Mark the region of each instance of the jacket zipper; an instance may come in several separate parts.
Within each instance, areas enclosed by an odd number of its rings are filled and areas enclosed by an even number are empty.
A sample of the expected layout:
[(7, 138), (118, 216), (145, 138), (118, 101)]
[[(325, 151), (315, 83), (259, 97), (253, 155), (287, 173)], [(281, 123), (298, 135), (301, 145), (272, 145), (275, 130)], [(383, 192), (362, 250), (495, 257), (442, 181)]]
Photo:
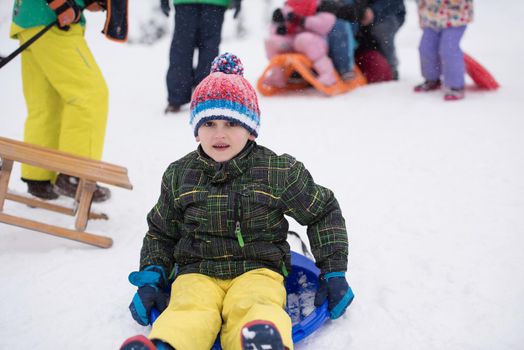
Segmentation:
[(244, 242), (242, 234), (240, 221), (241, 219), (241, 210), (240, 199), (238, 195), (235, 195), (236, 216), (235, 229), (235, 234), (239, 243), (240, 247), (244, 247)]
[(281, 269), (284, 276), (285, 277), (286, 277), (290, 274), (289, 273), (286, 266), (285, 261), (285, 260), (280, 261), (282, 262), (282, 267)]
[(245, 246), (244, 245), (244, 241), (243, 239), (239, 221), (236, 221), (235, 233), (240, 246), (241, 247)]

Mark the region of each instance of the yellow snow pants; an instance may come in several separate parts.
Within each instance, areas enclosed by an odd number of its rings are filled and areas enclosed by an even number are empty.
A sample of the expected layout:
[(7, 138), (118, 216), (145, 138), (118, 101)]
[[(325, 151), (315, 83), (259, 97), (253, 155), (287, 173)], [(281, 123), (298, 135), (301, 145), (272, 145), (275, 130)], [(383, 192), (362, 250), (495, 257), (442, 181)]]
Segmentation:
[(233, 279), (222, 280), (199, 274), (185, 274), (176, 278), (172, 286), (170, 302), (167, 308), (154, 323), (149, 338), (163, 340), (178, 350), (210, 350), (219, 332), (223, 350), (241, 350), (241, 330), (245, 324), (257, 320), (271, 321), (280, 332), (285, 346), (293, 350), (291, 319), (284, 309), (286, 301), (286, 292), (281, 275), (268, 269), (257, 269), (245, 273)]
[[(88, 47), (84, 37), (84, 30), (79, 24), (73, 24), (69, 31), (64, 31), (55, 26), (42, 36), (21, 54), (23, 90), (27, 108), (27, 115), (24, 132), (24, 141), (85, 157), (100, 160), (102, 155), (108, 110), (108, 90), (104, 79)], [(47, 170), (22, 164), (22, 177), (31, 180), (54, 180), (55, 174)], [(39, 26), (21, 31), (18, 35), (21, 45), (43, 28)]]

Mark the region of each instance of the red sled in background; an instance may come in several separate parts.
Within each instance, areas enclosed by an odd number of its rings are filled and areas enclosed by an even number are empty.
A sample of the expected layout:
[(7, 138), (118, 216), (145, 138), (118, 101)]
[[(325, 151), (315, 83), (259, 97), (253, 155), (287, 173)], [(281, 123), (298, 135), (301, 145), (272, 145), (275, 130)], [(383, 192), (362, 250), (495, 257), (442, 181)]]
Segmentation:
[[(394, 80), (391, 69), (384, 56), (377, 51), (373, 50), (358, 50), (356, 54), (355, 61), (367, 79), (368, 83), (374, 83)], [(464, 59), (466, 72), (470, 77), (479, 89), (488, 90), (495, 90), (499, 88), (499, 84), (487, 69), (469, 55), (464, 52)]]
[(489, 72), (487, 69), (482, 66), (479, 62), (474, 59), (468, 54), (464, 53), (465, 68), (467, 73), (478, 87), (481, 89), (492, 90), (497, 90), (500, 86), (493, 76)]

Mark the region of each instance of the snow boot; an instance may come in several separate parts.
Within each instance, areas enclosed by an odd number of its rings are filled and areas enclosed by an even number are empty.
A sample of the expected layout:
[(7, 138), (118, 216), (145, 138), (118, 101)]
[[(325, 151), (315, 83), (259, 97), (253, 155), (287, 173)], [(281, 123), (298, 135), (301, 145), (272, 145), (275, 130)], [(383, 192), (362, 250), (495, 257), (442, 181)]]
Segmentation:
[(160, 340), (156, 339), (152, 341), (142, 335), (138, 335), (129, 338), (124, 342), (120, 348), (120, 350), (175, 350), (170, 345)]
[(176, 113), (180, 112), (181, 108), (181, 106), (172, 104), (170, 104), (165, 108), (164, 113), (167, 114), (172, 113)]
[(53, 200), (58, 198), (60, 195), (55, 192), (54, 187), (49, 180), (40, 181), (38, 180), (30, 180), (22, 178), (22, 181), (26, 182), (28, 187), (28, 193), (34, 196), (44, 200)]
[(414, 91), (417, 92), (427, 92), (436, 90), (440, 89), (441, 85), (441, 83), (440, 79), (436, 80), (427, 80), (420, 84), (414, 87)]
[(300, 84), (305, 84), (306, 82), (306, 80), (297, 72), (293, 72), (289, 78), (288, 80), (288, 84), (293, 84), (297, 85)]
[(157, 350), (157, 348), (149, 339), (142, 335), (138, 335), (129, 338), (124, 342), (120, 348), (120, 350)]
[(348, 71), (350, 72), (341, 73), (340, 76), (343, 82), (349, 82), (356, 78), (356, 74), (352, 71)]
[(334, 66), (331, 60), (328, 56), (324, 56), (320, 58), (313, 62), (313, 66), (318, 75), (317, 80), (322, 84), (327, 87), (334, 85), (337, 81), (337, 76), (335, 72)]
[(286, 80), (283, 69), (279, 67), (277, 67), (269, 71), (269, 73), (264, 81), (264, 83), (270, 86), (278, 88), (285, 88), (286, 86)]
[(445, 90), (444, 100), (447, 101), (455, 101), (463, 99), (465, 97), (465, 93), (463, 88), (449, 88)]
[(258, 320), (247, 324), (242, 329), (241, 334), (242, 350), (283, 350), (285, 349), (279, 332), (271, 322)]
[[(75, 198), (79, 182), (79, 179), (76, 177), (63, 174), (59, 174), (56, 179), (55, 184), (56, 191), (60, 194), (73, 198)], [(106, 187), (99, 186), (97, 185), (95, 190), (93, 193), (92, 202), (103, 202), (107, 200), (111, 197), (111, 191)]]

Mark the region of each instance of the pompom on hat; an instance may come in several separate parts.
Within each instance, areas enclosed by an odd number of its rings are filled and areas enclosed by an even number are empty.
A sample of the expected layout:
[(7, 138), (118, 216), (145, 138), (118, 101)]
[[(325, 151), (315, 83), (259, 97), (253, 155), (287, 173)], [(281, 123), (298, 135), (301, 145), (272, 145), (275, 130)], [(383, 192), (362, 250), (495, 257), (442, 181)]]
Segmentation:
[(260, 113), (257, 96), (256, 92), (249, 82), (243, 77), (244, 68), (239, 58), (233, 54), (229, 53), (224, 53), (214, 59), (212, 63), (211, 72), (195, 89), (193, 93), (190, 109), (190, 125), (192, 126), (195, 136), (197, 136), (199, 127), (204, 123), (211, 120), (224, 120), (236, 122), (245, 128), (253, 135), (257, 137), (260, 124)]

